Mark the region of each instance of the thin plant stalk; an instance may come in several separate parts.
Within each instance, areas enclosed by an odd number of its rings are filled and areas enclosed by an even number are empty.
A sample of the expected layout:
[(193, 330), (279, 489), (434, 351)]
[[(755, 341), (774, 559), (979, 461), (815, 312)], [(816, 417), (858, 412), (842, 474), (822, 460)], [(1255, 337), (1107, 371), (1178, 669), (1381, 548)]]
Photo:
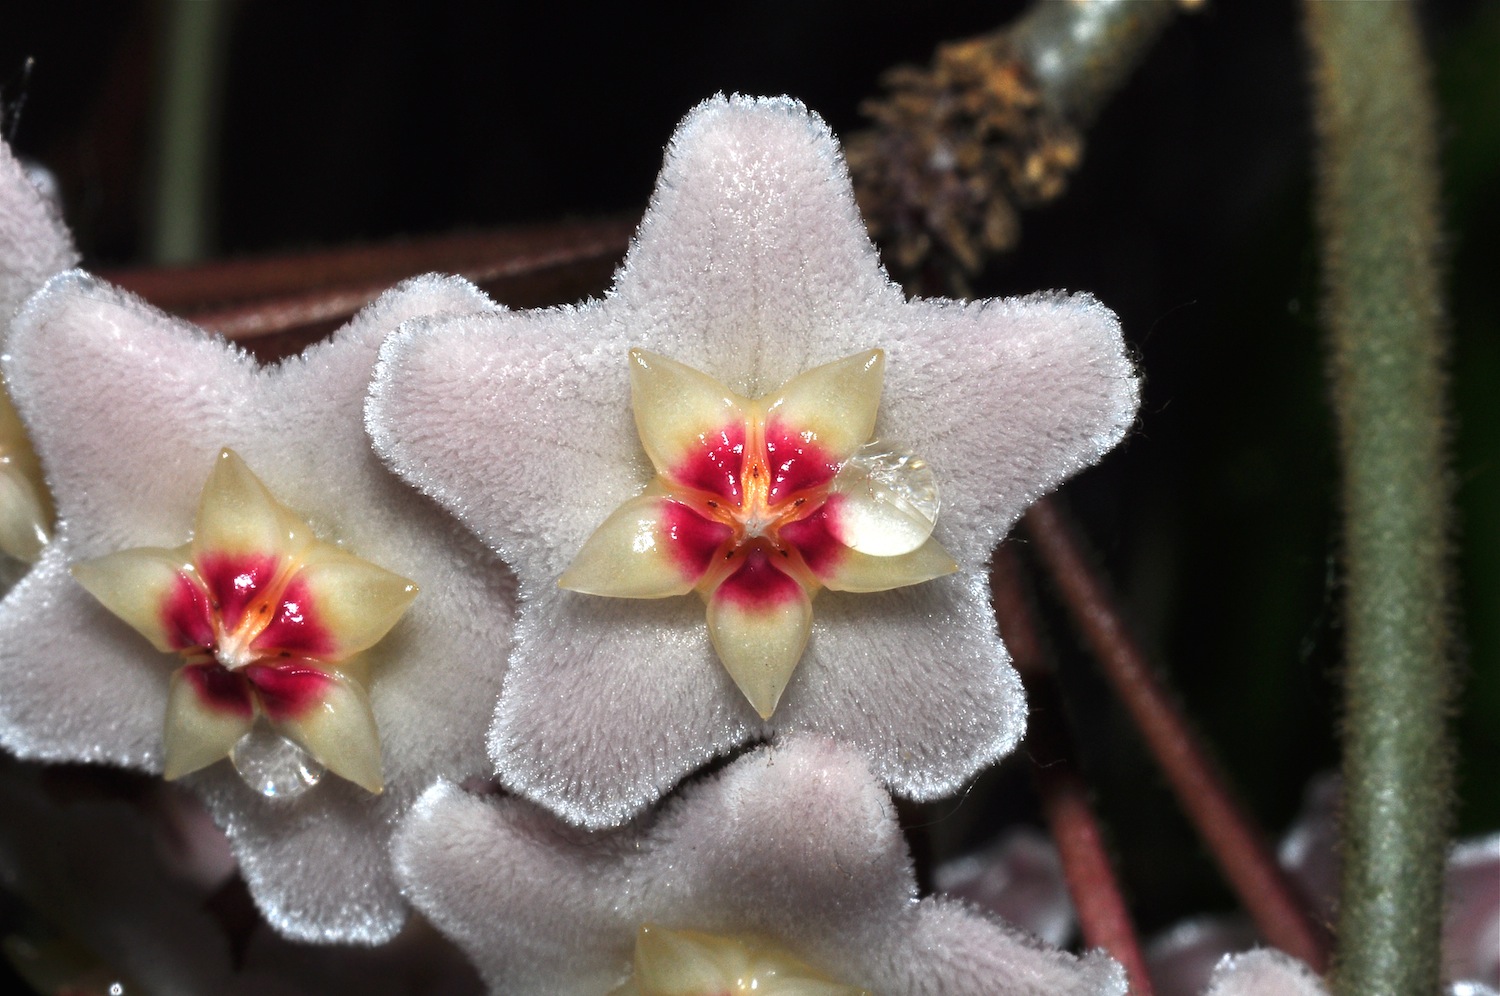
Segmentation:
[(1343, 751), (1342, 876), (1334, 985), (1340, 994), (1428, 995), (1440, 989), (1442, 884), (1452, 806), (1452, 750), (1448, 727), (1453, 694), (1451, 511), (1445, 320), (1441, 288), (1435, 112), (1413, 4), (1305, 4), (1305, 24), (1312, 55), (1317, 132), (1317, 202), (1332, 384), (1342, 466), (1343, 556), (1346, 581)]
[(156, 183), (150, 236), (152, 258), (165, 264), (202, 258), (212, 248), (218, 136), (218, 108), (226, 63), (229, 22), (234, 10), (230, 3), (171, 0), (162, 8), (163, 24)]
[(480, 284), (508, 305), (522, 307), (569, 299), (569, 295), (552, 293), (543, 277), (554, 273), (560, 282), (591, 287), (596, 278), (605, 280), (627, 247), (633, 223), (605, 220), (427, 237), (372, 246), (351, 247), (172, 268), (134, 269), (103, 273), (104, 278), (230, 339), (249, 340), (345, 319), (403, 278), (430, 271), (453, 272)]
[(1088, 787), (1077, 770), (1063, 704), (1028, 590), (1022, 581), (1021, 566), (1012, 544), (1004, 544), (996, 551), (991, 578), (996, 617), (1015, 666), (1026, 687), (1030, 705), (1026, 753), (1035, 760), (1033, 772), (1045, 817), (1058, 851), (1085, 945), (1107, 951), (1125, 967), (1133, 996), (1152, 996), (1153, 992), (1137, 933), (1107, 850), (1104, 834), (1090, 801)]
[(1237, 799), (1161, 678), (1127, 628), (1103, 579), (1086, 553), (1076, 530), (1051, 497), (1037, 501), (1023, 519), (1025, 531), (1112, 687), (1136, 725), (1184, 811), (1266, 941), (1321, 971), (1328, 961), (1326, 935), (1308, 913), (1295, 886), (1277, 862), (1263, 832)]

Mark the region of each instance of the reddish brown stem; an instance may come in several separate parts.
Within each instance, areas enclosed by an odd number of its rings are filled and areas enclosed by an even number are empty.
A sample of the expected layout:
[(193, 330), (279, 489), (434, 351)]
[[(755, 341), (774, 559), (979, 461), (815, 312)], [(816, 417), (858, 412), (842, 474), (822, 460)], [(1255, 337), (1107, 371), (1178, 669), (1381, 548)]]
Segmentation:
[(390, 242), (165, 268), (129, 269), (101, 273), (106, 279), (146, 298), (157, 306), (176, 313), (211, 311), (276, 297), (292, 297), (326, 288), (371, 285), (388, 286), (403, 278), (430, 271), (470, 274), (479, 282), (623, 251), (634, 228), (632, 221), (608, 219), (425, 237)]
[(1328, 938), (1301, 903), (1293, 884), (1273, 856), (1264, 834), (1234, 797), (1226, 781), (1124, 623), (1101, 576), (1086, 553), (1074, 526), (1050, 498), (1034, 504), (1022, 524), (1111, 684), (1135, 722), (1179, 802), (1266, 941), (1323, 972), (1328, 961)]
[(627, 245), (632, 227), (628, 222), (611, 220), (448, 236), (264, 258), (202, 264), (189, 267), (122, 271), (103, 275), (107, 279), (228, 338), (243, 341), (278, 335), (283, 341), (255, 348), (264, 360), (291, 353), (323, 335), (402, 278), (433, 271), (455, 273), (476, 282), (505, 304), (526, 307), (572, 300), (601, 286)]
[(996, 618), (1026, 688), (1030, 705), (1026, 752), (1035, 760), (1034, 774), (1046, 819), (1058, 850), (1085, 944), (1106, 950), (1125, 967), (1133, 996), (1152, 996), (1153, 992), (1134, 925), (1107, 851), (1104, 838), (1089, 800), (1087, 787), (1075, 768), (1070, 738), (1055, 678), (1044, 650), (1033, 608), (1019, 572), (1019, 559), (1008, 543), (996, 551), (992, 580)]

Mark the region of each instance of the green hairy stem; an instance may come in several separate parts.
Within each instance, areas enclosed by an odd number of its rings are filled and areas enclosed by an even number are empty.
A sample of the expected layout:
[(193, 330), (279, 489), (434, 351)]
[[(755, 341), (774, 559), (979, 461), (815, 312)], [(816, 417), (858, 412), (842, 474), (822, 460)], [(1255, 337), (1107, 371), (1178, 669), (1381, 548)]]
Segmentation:
[(1450, 519), (1452, 484), (1448, 460), (1444, 317), (1441, 287), (1434, 111), (1413, 5), (1402, 3), (1312, 3), (1304, 7), (1313, 60), (1318, 138), (1318, 203), (1333, 388), (1342, 463), (1343, 543), (1347, 585), (1344, 753), (1343, 864), (1334, 985), (1340, 995), (1430, 996), (1439, 989), (1442, 877), (1450, 823), (1452, 760), (1447, 728), (1452, 694)]

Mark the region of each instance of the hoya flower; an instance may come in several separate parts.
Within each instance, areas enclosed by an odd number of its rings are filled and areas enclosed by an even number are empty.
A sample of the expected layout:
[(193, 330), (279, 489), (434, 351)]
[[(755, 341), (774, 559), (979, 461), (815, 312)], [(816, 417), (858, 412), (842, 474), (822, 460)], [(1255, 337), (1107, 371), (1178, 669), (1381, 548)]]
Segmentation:
[(71, 236), (59, 215), (56, 206), (33, 182), (26, 169), (15, 157), (7, 144), (0, 140), (0, 315), (7, 325), (23, 301), (51, 277), (73, 266), (79, 260)]
[(244, 768), (238, 752), (260, 719), (267, 720), (273, 737), (284, 735), (324, 767), (374, 793), (383, 789), (378, 732), (363, 683), (355, 676), (356, 655), (384, 637), (418, 593), (415, 584), (314, 536), (311, 526), (276, 501), (233, 450), (222, 450), (203, 490), (191, 542), (172, 550), (151, 547), (127, 550), (73, 565), (73, 574), (88, 591), (160, 651), (180, 654), (185, 664), (172, 674), (163, 740), (163, 775), (173, 780), (229, 756)]
[[(26, 758), (110, 763), (175, 776), (199, 794), (229, 836), (251, 892), (275, 928), (301, 940), (380, 942), (397, 933), (407, 908), (391, 875), (387, 843), (395, 821), (433, 780), (487, 774), (483, 736), (503, 675), (514, 611), (512, 576), (442, 512), (391, 475), (370, 450), (361, 424), (364, 396), (382, 338), (405, 319), (492, 308), (472, 286), (454, 278), (420, 277), (382, 296), (330, 339), (273, 367), (80, 272), (56, 277), (23, 308), (11, 333), (5, 371), (49, 475), (59, 514), (58, 534), (35, 567), (0, 606), (0, 744)], [(402, 615), (408, 581), (421, 589)]]
[[(4, 342), (12, 318), (23, 301), (52, 276), (74, 265), (78, 258), (71, 238), (54, 205), (36, 186), (6, 144), (0, 140), (0, 343)], [(34, 449), (7, 393), (0, 388), (0, 552), (19, 561), (33, 562), (48, 538), (54, 512)]]
[(886, 276), (861, 223), (837, 143), (822, 122), (791, 99), (713, 98), (680, 125), (632, 248), (606, 298), (576, 307), (415, 323), (384, 348), (367, 415), (375, 446), (399, 472), (449, 508), (515, 568), (522, 588), (517, 643), (489, 743), (502, 782), (578, 825), (619, 825), (712, 757), (764, 737), (797, 730), (834, 736), (863, 753), (878, 778), (898, 793), (922, 799), (944, 795), (1013, 746), (1024, 728), (1024, 695), (994, 628), (985, 571), (991, 549), (1029, 503), (1115, 445), (1133, 419), (1138, 391), (1114, 315), (1089, 297), (1054, 294), (985, 302), (909, 301)]
[(624, 994), (689, 996), (735, 992), (837, 996), (937, 993), (979, 996), (1125, 994), (1124, 970), (1101, 952), (1075, 959), (978, 913), (963, 903), (939, 897), (917, 899), (912, 866), (888, 796), (857, 755), (825, 739), (789, 737), (776, 747), (762, 748), (676, 795), (650, 822), (601, 835), (569, 827), (522, 799), (474, 799), (449, 784), (433, 787), (395, 837), (395, 864), (414, 904), (469, 955), (494, 994)]

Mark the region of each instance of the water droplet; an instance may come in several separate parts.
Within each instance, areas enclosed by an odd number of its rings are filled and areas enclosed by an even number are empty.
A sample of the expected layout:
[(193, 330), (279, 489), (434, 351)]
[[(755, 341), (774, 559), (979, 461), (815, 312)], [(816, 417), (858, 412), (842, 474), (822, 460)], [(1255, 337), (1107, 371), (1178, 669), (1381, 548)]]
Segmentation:
[(326, 769), (301, 747), (292, 741), (268, 728), (258, 725), (237, 741), (230, 753), (232, 763), (246, 784), (268, 798), (285, 799), (295, 798), (318, 783)]
[(833, 490), (847, 498), (840, 515), (840, 539), (856, 551), (875, 556), (894, 556), (910, 552), (921, 546), (931, 534), (938, 515), (940, 502), (936, 477), (926, 461), (900, 446), (881, 440), (875, 440), (865, 445), (846, 462), (835, 479)]

